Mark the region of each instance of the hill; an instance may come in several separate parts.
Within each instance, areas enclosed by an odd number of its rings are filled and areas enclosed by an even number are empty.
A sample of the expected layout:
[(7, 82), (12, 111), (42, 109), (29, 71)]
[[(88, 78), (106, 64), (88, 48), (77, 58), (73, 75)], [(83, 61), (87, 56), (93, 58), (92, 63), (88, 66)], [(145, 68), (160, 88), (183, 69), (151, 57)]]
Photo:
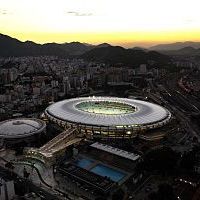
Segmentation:
[(72, 42), (70, 43), (66, 43), (60, 44), (60, 48), (64, 50), (64, 51), (70, 55), (80, 55), (94, 48), (94, 46), (90, 45), (92, 46), (78, 42)]
[(177, 43), (165, 44), (161, 44), (150, 47), (149, 50), (162, 51), (167, 51), (178, 50), (182, 49), (186, 47), (190, 47), (198, 49), (200, 48), (200, 42), (175, 42)]
[(56, 45), (44, 44), (45, 45), (37, 44), (35, 43), (30, 41), (22, 42), (18, 40), (2, 34), (0, 34), (0, 56), (6, 57), (11, 56), (35, 56), (48, 55), (67, 56), (66, 52), (61, 49), (57, 46)]
[(192, 47), (186, 47), (178, 50), (166, 51), (159, 51), (162, 53), (166, 55), (173, 56), (200, 56), (200, 49), (196, 49)]
[(54, 43), (38, 44), (31, 41), (22, 42), (14, 38), (10, 37), (6, 35), (0, 34), (0, 56), (6, 57), (11, 56), (38, 56), (47, 55), (51, 56), (52, 55), (65, 57), (72, 56), (79, 56), (92, 49), (111, 46), (110, 44), (105, 43), (97, 45), (91, 45), (86, 43), (74, 42), (60, 44), (56, 43)]
[(168, 56), (160, 54), (160, 53), (153, 51), (146, 52), (142, 50), (125, 49), (123, 48), (118, 46), (114, 47), (115, 46), (108, 46), (110, 47), (96, 48), (91, 50), (82, 55), (81, 58), (91, 61), (103, 62), (113, 64), (122, 63), (128, 65), (132, 65), (132, 66), (144, 63), (148, 63), (150, 61), (154, 62), (156, 64), (166, 64), (171, 60)]

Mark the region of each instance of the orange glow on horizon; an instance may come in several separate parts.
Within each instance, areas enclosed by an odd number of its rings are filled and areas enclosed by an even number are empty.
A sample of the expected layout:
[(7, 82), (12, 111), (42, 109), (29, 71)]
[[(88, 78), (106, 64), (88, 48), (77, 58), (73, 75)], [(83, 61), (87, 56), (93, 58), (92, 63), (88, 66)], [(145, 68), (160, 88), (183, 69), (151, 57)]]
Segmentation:
[(30, 40), (38, 43), (55, 42), (59, 43), (76, 41), (97, 44), (105, 42), (115, 45), (121, 45), (126, 47), (139, 46), (147, 47), (161, 43), (168, 43), (182, 41), (200, 41), (200, 14), (199, 10), (200, 4), (199, 0), (149, 0), (101, 0), (25, 0), (0, 0), (0, 32), (23, 41)]
[(130, 32), (100, 33), (85, 33), (87, 32), (81, 33), (25, 33), (2, 33), (18, 39), (22, 41), (27, 41), (27, 40), (42, 44), (45, 43), (50, 43), (52, 42), (61, 43), (77, 41), (96, 45), (105, 42), (117, 46), (117, 45), (125, 47), (135, 47), (133, 46), (149, 47), (157, 44), (178, 42), (191, 41), (197, 42), (200, 41), (200, 30), (193, 30), (195, 31), (169, 32), (134, 32), (128, 33)]

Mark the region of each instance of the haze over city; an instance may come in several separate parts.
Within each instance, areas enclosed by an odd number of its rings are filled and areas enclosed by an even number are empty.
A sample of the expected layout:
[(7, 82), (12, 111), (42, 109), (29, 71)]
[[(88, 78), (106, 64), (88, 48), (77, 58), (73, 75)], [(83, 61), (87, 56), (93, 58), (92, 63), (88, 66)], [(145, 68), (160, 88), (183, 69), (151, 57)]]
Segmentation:
[(189, 1), (185, 0), (170, 0), (166, 1), (154, 0), (149, 1), (145, 0), (136, 1), (132, 0), (117, 1), (113, 0), (106, 1), (106, 0), (54, 0), (17, 0), (0, 0), (0, 32), (19, 39), (23, 41), (30, 40), (38, 43), (55, 42), (59, 43), (76, 41), (96, 44), (106, 42), (115, 45), (120, 45), (126, 47), (140, 46), (147, 47), (161, 43), (167, 43), (181, 41), (200, 41), (200, 17), (199, 8), (200, 4), (198, 0), (193, 0)]

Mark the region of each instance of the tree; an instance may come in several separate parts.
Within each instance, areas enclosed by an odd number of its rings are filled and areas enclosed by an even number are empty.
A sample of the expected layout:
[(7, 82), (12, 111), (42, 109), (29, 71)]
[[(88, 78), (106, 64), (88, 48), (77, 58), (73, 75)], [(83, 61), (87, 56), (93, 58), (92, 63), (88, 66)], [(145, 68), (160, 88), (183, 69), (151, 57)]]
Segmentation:
[(170, 184), (165, 183), (164, 184), (160, 184), (158, 187), (158, 191), (157, 192), (153, 192), (148, 195), (148, 199), (151, 200), (177, 200), (177, 199), (174, 193), (172, 186), (168, 185)]
[(113, 194), (112, 199), (113, 200), (122, 200), (123, 199), (125, 194), (123, 190), (121, 188), (119, 189)]
[(191, 152), (183, 154), (180, 164), (180, 167), (185, 170), (189, 170), (189, 171), (193, 170), (195, 163), (195, 154), (194, 154)]
[(5, 167), (10, 169), (13, 170), (14, 168), (13, 163), (11, 162), (7, 162), (5, 165)]
[(106, 200), (108, 198), (102, 197), (98, 196), (100, 197), (95, 198), (95, 200)]
[(160, 200), (177, 200), (177, 199), (174, 193), (173, 189), (171, 185), (164, 183), (166, 184), (162, 184), (157, 187), (159, 188), (157, 194), (157, 199)]
[(157, 193), (155, 192), (153, 192), (149, 194), (148, 197), (149, 200), (157, 200)]
[(197, 156), (198, 156), (200, 151), (200, 147), (198, 146), (194, 146), (191, 151), (184, 153), (181, 160), (180, 165), (181, 168), (185, 170), (191, 171), (193, 170), (195, 165), (198, 160)]
[(144, 157), (143, 162), (140, 163), (140, 168), (147, 171), (157, 170), (163, 172), (172, 171), (175, 169), (177, 162), (179, 158), (179, 154), (174, 151), (170, 148), (166, 147), (162, 147), (164, 148), (156, 149), (152, 150), (147, 153)]

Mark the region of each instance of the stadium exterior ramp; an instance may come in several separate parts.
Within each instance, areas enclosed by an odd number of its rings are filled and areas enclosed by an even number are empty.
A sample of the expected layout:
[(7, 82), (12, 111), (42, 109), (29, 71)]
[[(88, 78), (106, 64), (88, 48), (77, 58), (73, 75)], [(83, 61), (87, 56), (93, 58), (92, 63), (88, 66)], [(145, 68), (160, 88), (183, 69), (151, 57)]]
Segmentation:
[(25, 157), (28, 158), (35, 159), (40, 161), (46, 165), (51, 165), (55, 162), (57, 158), (63, 155), (66, 148), (72, 145), (79, 143), (82, 139), (83, 138), (79, 138), (78, 135), (77, 129), (73, 128), (69, 128), (61, 133), (57, 136), (41, 147), (39, 149), (31, 148), (25, 150)]

